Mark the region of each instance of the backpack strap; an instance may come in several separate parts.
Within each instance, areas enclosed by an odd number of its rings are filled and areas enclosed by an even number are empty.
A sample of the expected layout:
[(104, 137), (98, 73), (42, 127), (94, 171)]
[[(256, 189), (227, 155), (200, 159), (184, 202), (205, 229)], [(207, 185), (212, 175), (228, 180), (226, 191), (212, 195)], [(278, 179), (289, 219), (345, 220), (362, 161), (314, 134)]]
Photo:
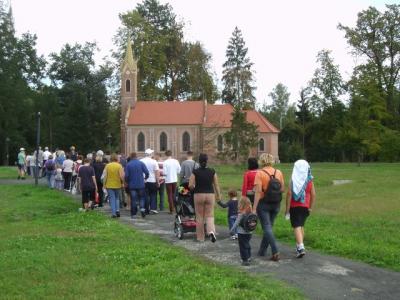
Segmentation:
[[(271, 175), (264, 169), (261, 169), (261, 171), (265, 172), (269, 177), (271, 181), (272, 178), (275, 178), (276, 168), (274, 173), (275, 174)], [(263, 190), (263, 192), (266, 192), (266, 190)], [(268, 184), (266, 187), (267, 190), (268, 186)]]

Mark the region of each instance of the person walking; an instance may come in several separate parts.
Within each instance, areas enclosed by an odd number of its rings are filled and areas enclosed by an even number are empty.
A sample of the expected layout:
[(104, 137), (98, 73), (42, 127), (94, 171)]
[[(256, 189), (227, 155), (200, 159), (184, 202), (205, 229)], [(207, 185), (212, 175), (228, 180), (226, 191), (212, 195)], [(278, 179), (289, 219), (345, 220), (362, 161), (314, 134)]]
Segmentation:
[(170, 213), (171, 214), (175, 212), (174, 202), (174, 198), (176, 194), (176, 190), (178, 178), (178, 174), (180, 174), (181, 168), (179, 163), (176, 159), (172, 158), (172, 154), (171, 150), (166, 150), (165, 154), (167, 158), (164, 162), (163, 165), (163, 170), (165, 177), (166, 188)]
[(159, 175), (158, 186), (157, 190), (159, 199), (159, 211), (163, 211), (164, 209), (164, 198), (166, 186), (165, 181), (165, 176), (163, 170), (163, 162), (161, 158), (161, 154), (160, 153), (156, 153), (154, 159), (157, 161), (159, 169)]
[[(39, 178), (42, 177), (43, 157), (43, 151), (41, 147), (39, 145), (38, 152), (35, 150), (33, 154), (35, 162), (34, 167), (34, 176), (35, 178), (37, 174), (38, 179)], [(37, 160), (37, 165), (36, 162), (36, 158)]]
[(289, 216), (295, 237), (296, 241), (296, 257), (300, 258), (305, 255), (304, 238), (304, 227), (306, 220), (310, 214), (315, 203), (316, 194), (313, 182), (313, 177), (311, 174), (311, 169), (308, 162), (304, 160), (299, 160), (295, 162), (289, 187), (286, 197), (286, 203), (285, 216)]
[(109, 196), (110, 204), (112, 212), (112, 218), (120, 217), (120, 191), (123, 185), (124, 177), (124, 171), (121, 164), (120, 165), (118, 161), (118, 157), (114, 152), (110, 158), (111, 162), (106, 165), (104, 169), (104, 185), (107, 190)]
[[(224, 203), (221, 201), (216, 202), (223, 208), (228, 208), (228, 212), (227, 216), (228, 222), (228, 227), (231, 232), (233, 225), (235, 222), (238, 216), (238, 205), (237, 192), (236, 190), (231, 188), (228, 192), (228, 196), (229, 198), (228, 202)], [(238, 238), (237, 232), (235, 229), (231, 235), (231, 239), (235, 240), (236, 239)]]
[(45, 165), (51, 154), (51, 152), (50, 152), (48, 147), (47, 146), (44, 148), (45, 150), (43, 153), (43, 166), (42, 175), (43, 177), (47, 176), (46, 169), (45, 170)]
[(197, 241), (202, 242), (205, 240), (204, 223), (206, 223), (207, 232), (212, 242), (216, 242), (216, 237), (214, 219), (214, 208), (215, 200), (219, 201), (221, 200), (218, 179), (215, 170), (207, 167), (208, 158), (207, 154), (199, 154), (199, 161), (200, 167), (194, 170), (189, 180), (189, 188), (193, 190), (194, 194), (194, 199), (196, 218), (196, 231)]
[(53, 189), (55, 187), (55, 183), (56, 165), (55, 160), (53, 160), (53, 158), (52, 154), (51, 154), (47, 157), (46, 162), (44, 165), (44, 172), (47, 179), (49, 188)]
[(93, 208), (93, 204), (95, 200), (95, 196), (97, 191), (97, 187), (95, 178), (94, 169), (90, 165), (90, 161), (86, 158), (83, 165), (79, 169), (78, 176), (78, 180), (80, 188), (82, 195), (82, 200), (83, 210), (87, 211), (91, 208)]
[(235, 221), (230, 230), (231, 235), (237, 232), (240, 255), (242, 260), (242, 266), (249, 266), (251, 259), (251, 248), (250, 241), (252, 236), (252, 232), (247, 230), (243, 223), (244, 223), (246, 217), (250, 214), (252, 210), (252, 206), (250, 200), (246, 197), (242, 197), (239, 202), (239, 213)]
[(242, 190), (242, 196), (245, 197), (249, 198), (249, 199), (253, 205), (254, 203), (254, 197), (255, 193), (254, 188), (254, 180), (257, 173), (258, 167), (258, 163), (256, 158), (252, 157), (248, 158), (248, 170), (244, 173), (243, 177)]
[(137, 154), (134, 152), (130, 154), (130, 160), (127, 165), (125, 171), (125, 180), (128, 185), (129, 190), (131, 195), (131, 219), (134, 219), (137, 213), (137, 203), (139, 203), (142, 218), (145, 218), (145, 180), (147, 180), (149, 176), (149, 172), (145, 164), (137, 158)]
[(74, 162), (70, 159), (70, 155), (68, 153), (66, 157), (62, 164), (64, 183), (64, 190), (67, 191), (71, 191), (71, 182), (74, 164)]
[(96, 182), (98, 190), (98, 197), (99, 201), (98, 206), (101, 207), (103, 206), (104, 196), (103, 187), (103, 183), (101, 179), (104, 169), (106, 165), (103, 161), (103, 156), (98, 154), (97, 154), (95, 160), (92, 165), (93, 168), (95, 173)]
[[(280, 201), (282, 197), (282, 193), (284, 190), (284, 180), (282, 172), (280, 170), (273, 168), (274, 160), (274, 156), (268, 153), (262, 153), (259, 159), (259, 165), (261, 168), (256, 174), (254, 183), (255, 187), (255, 196), (253, 209), (253, 213), (257, 213), (263, 230), (263, 237), (258, 252), (258, 256), (265, 256), (268, 246), (271, 246), (272, 254), (271, 261), (279, 261), (280, 257), (279, 252), (272, 229), (273, 227), (274, 221), (280, 209)], [(279, 185), (279, 191), (277, 191), (277, 195), (271, 193), (272, 187), (269, 182)], [(280, 197), (280, 199), (275, 199)]]
[(184, 186), (186, 188), (188, 188), (189, 183), (189, 179), (194, 169), (196, 169), (199, 167), (197, 163), (193, 160), (193, 153), (192, 151), (188, 151), (186, 160), (182, 162), (181, 166), (180, 177), (180, 184)]
[(151, 149), (145, 149), (145, 157), (140, 161), (145, 164), (148, 171), (150, 176), (146, 179), (145, 185), (146, 201), (145, 207), (146, 209), (146, 213), (154, 214), (158, 214), (157, 207), (157, 190), (159, 178), (159, 169), (157, 161), (152, 158), (154, 151)]
[(23, 180), (25, 179), (25, 175), (26, 161), (25, 148), (21, 147), (17, 157), (18, 176), (18, 179), (22, 179)]

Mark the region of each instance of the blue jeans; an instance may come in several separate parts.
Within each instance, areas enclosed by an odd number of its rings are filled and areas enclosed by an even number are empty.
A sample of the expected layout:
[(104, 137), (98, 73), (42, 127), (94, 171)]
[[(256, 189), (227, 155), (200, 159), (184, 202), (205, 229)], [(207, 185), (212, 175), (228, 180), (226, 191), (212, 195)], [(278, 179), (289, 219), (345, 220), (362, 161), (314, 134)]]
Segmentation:
[(250, 242), (252, 235), (250, 234), (240, 234), (239, 232), (238, 237), (239, 247), (241, 259), (244, 261), (248, 261), (251, 257), (251, 249)]
[(272, 229), (274, 221), (276, 217), (279, 212), (280, 207), (272, 207), (263, 203), (258, 203), (257, 210), (257, 214), (259, 218), (263, 231), (263, 237), (260, 246), (259, 251), (259, 255), (264, 256), (266, 252), (269, 245), (271, 246), (272, 254), (278, 253), (278, 250), (275, 239)]
[(160, 185), (158, 189), (159, 199), (159, 210), (162, 211), (164, 210), (164, 203), (165, 187), (165, 182), (161, 184)]
[(146, 203), (145, 196), (145, 189), (143, 188), (139, 189), (132, 189), (130, 190), (131, 198), (131, 216), (133, 216), (137, 214), (137, 203), (139, 203), (140, 209), (141, 212), (145, 212), (145, 201)]
[(107, 192), (109, 197), (110, 204), (113, 216), (116, 216), (117, 212), (119, 212), (120, 207), (119, 206), (120, 198), (119, 200), (120, 194), (120, 189), (115, 189), (107, 188)]
[[(230, 231), (233, 226), (237, 218), (237, 216), (235, 215), (228, 217), (228, 221), (229, 229)], [(235, 234), (237, 234), (237, 228), (235, 231)]]
[(55, 175), (53, 171), (46, 171), (46, 176), (49, 188), (53, 189), (55, 186)]

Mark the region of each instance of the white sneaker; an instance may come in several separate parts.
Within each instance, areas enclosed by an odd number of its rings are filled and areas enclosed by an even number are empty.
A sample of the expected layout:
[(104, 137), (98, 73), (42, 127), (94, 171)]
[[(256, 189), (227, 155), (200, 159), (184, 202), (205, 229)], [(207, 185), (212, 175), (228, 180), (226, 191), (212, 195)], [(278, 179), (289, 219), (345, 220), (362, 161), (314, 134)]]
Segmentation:
[(157, 214), (160, 213), (156, 210), (150, 210), (150, 214)]

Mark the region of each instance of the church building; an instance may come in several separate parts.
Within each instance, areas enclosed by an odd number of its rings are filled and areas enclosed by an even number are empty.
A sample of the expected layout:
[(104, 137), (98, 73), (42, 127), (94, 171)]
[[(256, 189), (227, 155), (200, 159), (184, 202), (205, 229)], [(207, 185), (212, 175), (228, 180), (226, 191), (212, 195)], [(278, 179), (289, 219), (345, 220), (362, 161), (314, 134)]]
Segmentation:
[[(142, 101), (137, 98), (137, 77), (138, 73), (137, 62), (133, 55), (131, 42), (128, 41), (125, 57), (121, 67), (121, 152), (127, 155), (135, 151), (139, 157), (144, 155), (145, 149), (150, 148), (157, 152), (163, 153), (167, 150), (171, 150), (174, 157), (180, 160), (186, 156), (186, 152), (190, 150), (197, 154), (202, 152), (208, 154), (210, 161), (218, 162), (218, 153), (222, 152), (226, 146), (224, 142), (224, 133), (230, 130), (233, 108), (231, 104), (210, 104), (205, 101)], [(272, 125), (268, 120), (255, 110), (246, 110), (246, 117), (248, 122), (252, 122), (258, 126), (258, 147), (251, 150), (251, 156), (258, 156), (262, 153), (271, 153), (279, 162), (278, 147), (278, 138), (279, 130)]]

